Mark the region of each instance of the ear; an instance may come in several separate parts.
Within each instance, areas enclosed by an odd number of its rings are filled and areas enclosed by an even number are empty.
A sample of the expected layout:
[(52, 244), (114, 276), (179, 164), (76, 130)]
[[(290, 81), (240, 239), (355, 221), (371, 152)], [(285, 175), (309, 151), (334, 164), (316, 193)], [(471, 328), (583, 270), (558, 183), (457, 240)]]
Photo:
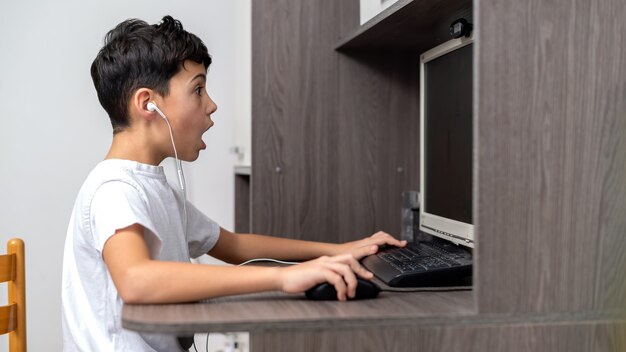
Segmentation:
[(146, 88), (138, 88), (132, 96), (129, 104), (130, 114), (131, 116), (135, 116), (140, 119), (149, 120), (153, 120), (158, 117), (157, 113), (147, 110), (147, 104), (155, 98), (157, 94), (153, 90)]

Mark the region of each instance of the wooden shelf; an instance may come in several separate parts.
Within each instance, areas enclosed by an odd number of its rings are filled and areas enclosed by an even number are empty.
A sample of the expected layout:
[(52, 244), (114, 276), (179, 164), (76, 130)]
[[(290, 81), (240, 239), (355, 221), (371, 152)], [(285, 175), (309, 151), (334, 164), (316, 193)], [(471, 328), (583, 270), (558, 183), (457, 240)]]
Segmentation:
[(335, 50), (342, 51), (380, 49), (425, 50), (450, 39), (449, 32), (449, 25), (457, 18), (463, 17), (472, 22), (472, 0), (400, 0), (361, 26), (356, 30), (338, 43)]

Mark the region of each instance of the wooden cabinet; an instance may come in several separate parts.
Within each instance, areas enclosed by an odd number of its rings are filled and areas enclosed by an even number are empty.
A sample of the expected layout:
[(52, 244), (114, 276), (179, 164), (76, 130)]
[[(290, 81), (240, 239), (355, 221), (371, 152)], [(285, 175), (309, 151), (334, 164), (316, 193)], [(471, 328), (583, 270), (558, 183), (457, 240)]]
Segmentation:
[[(524, 350), (524, 343), (513, 335), (519, 325), (529, 339), (539, 339), (534, 346), (550, 346), (550, 350), (565, 350), (565, 345), (582, 350), (598, 341), (598, 323), (614, 343), (600, 344), (611, 351), (626, 348), (623, 338), (613, 340), (626, 308), (626, 137), (626, 41), (626, 7), (621, 0), (586, 1), (502, 0), (400, 0), (363, 26), (358, 25), (358, 0), (254, 0), (253, 5), (253, 54), (251, 215), (253, 231), (297, 238), (327, 241), (349, 241), (381, 229), (399, 235), (401, 192), (419, 187), (418, 54), (448, 39), (448, 25), (457, 17), (469, 18), (475, 25), (474, 77), (475, 259), (475, 310), (483, 325), (455, 327), (476, 338), (474, 348), (460, 345), (449, 350), (478, 350), (498, 345), (487, 336), (499, 330), (488, 324), (504, 324), (503, 345)], [(576, 345), (549, 340), (575, 338)], [(422, 331), (418, 325), (409, 331)]]

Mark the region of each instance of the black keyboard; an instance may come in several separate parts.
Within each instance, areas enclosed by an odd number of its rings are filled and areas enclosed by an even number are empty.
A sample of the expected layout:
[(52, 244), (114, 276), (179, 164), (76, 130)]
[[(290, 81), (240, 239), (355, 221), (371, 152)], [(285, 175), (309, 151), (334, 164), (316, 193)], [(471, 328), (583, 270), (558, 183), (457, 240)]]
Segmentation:
[(462, 247), (441, 239), (435, 238), (426, 242), (412, 243), (403, 248), (392, 247), (382, 248), (376, 255), (368, 256), (362, 260), (363, 265), (389, 286), (402, 287), (437, 286), (465, 285), (472, 272), (472, 256), (470, 252)]

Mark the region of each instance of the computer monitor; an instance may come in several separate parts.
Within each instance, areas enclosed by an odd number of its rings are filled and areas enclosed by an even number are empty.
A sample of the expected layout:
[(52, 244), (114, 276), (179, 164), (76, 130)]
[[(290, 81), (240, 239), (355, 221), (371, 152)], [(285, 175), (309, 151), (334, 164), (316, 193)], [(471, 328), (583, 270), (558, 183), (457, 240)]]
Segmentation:
[(420, 57), (420, 145), (421, 152), (420, 171), (420, 210), (419, 227), (421, 231), (453, 242), (464, 246), (474, 248), (473, 203), (473, 102), (472, 98), (473, 52), (473, 37), (464, 37), (451, 40), (423, 53)]

